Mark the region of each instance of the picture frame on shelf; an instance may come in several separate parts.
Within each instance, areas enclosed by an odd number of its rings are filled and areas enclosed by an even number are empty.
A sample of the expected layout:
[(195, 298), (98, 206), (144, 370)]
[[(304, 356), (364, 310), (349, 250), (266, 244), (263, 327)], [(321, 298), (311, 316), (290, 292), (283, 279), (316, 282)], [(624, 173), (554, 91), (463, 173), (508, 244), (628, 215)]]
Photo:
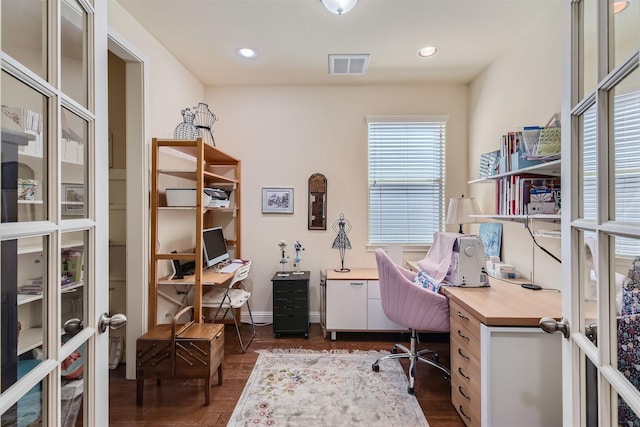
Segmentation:
[(83, 184), (73, 183), (62, 183), (62, 215), (74, 215), (81, 216), (85, 215), (85, 190)]
[(488, 257), (494, 256), (501, 257), (502, 223), (485, 222), (480, 224), (479, 232), (479, 236), (483, 244), (485, 253), (485, 257), (490, 258)]
[(292, 214), (294, 211), (294, 189), (289, 187), (280, 188), (276, 187), (262, 187), (262, 213), (273, 213)]
[(479, 175), (479, 179), (483, 179), (493, 175), (497, 174), (498, 170), (498, 165), (500, 157), (500, 150), (495, 150), (490, 152), (481, 154), (480, 160)]

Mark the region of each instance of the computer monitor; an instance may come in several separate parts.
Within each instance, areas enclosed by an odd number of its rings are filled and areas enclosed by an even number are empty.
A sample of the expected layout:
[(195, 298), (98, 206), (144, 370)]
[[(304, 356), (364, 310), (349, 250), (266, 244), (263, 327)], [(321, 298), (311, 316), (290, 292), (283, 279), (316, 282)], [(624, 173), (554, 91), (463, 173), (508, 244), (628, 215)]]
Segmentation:
[(230, 258), (227, 248), (225, 239), (221, 227), (213, 227), (215, 228), (203, 229), (203, 250), (206, 267), (212, 267), (221, 262)]

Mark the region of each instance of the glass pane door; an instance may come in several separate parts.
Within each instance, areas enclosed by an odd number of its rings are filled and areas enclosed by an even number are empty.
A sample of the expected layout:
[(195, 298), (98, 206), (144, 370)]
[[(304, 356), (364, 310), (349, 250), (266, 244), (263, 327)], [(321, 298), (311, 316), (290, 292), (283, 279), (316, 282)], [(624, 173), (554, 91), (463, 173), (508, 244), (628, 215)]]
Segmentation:
[[(89, 75), (96, 70), (95, 46), (102, 39), (106, 58), (106, 3), (100, 1), (101, 19), (98, 26), (93, 2), (74, 0), (1, 0), (2, 61), (0, 75), (1, 126), (0, 169), (0, 250), (1, 300), (0, 311), (1, 365), (0, 413), (2, 426), (61, 425), (96, 425), (96, 419), (106, 420), (104, 391), (108, 389), (108, 383), (96, 394), (97, 380), (108, 369), (106, 359), (96, 355), (106, 352), (108, 338), (101, 339), (96, 322), (109, 301), (100, 301), (97, 296), (108, 294), (106, 275), (96, 273), (95, 256), (106, 252), (107, 245), (106, 220), (96, 221), (92, 187), (107, 185), (107, 179), (96, 184), (97, 168), (108, 169), (106, 151), (96, 161), (96, 99), (106, 92), (106, 71), (103, 81)], [(95, 360), (105, 361), (103, 366), (92, 365)], [(100, 27), (101, 35), (91, 34)]]
[(568, 69), (573, 83), (564, 91), (571, 105), (566, 122), (569, 138), (563, 151), (563, 167), (570, 171), (569, 187), (572, 195), (570, 207), (563, 217), (563, 237), (571, 240), (563, 249), (563, 258), (572, 261), (563, 266), (563, 277), (570, 285), (563, 293), (563, 309), (570, 322), (572, 334), (564, 347), (568, 360), (580, 362), (577, 368), (564, 366), (564, 388), (577, 391), (565, 406), (565, 421), (573, 425), (596, 426), (640, 425), (640, 352), (637, 345), (637, 331), (640, 326), (640, 75), (639, 67), (640, 9), (638, 2), (581, 0), (567, 5), (572, 11), (572, 27), (578, 31), (570, 31), (572, 51), (578, 54), (579, 59), (569, 63)]

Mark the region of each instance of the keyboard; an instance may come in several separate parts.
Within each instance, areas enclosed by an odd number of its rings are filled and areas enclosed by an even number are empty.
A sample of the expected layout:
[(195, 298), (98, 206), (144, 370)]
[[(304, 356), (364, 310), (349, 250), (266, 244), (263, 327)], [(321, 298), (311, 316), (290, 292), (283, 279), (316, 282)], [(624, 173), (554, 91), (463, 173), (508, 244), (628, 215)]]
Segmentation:
[(239, 263), (232, 262), (227, 265), (219, 270), (220, 273), (226, 273), (228, 274), (233, 273), (243, 264)]

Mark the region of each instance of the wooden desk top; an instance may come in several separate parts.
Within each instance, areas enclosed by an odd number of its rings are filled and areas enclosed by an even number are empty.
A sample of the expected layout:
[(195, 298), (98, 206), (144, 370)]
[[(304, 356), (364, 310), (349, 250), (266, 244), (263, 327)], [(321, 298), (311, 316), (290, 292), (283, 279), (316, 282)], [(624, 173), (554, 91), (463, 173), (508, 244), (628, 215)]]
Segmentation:
[(561, 309), (561, 293), (554, 290), (531, 290), (522, 288), (519, 284), (513, 284), (498, 279), (490, 278), (490, 287), (478, 288), (469, 288), (446, 286), (441, 286), (440, 291), (451, 300), (455, 301), (471, 312), (483, 323), (488, 326), (532, 326), (537, 327), (541, 317), (551, 317), (558, 320), (562, 318)]
[(337, 272), (332, 269), (326, 269), (326, 279), (329, 280), (378, 280), (378, 272), (376, 268), (364, 269), (361, 268), (357, 269), (351, 269), (351, 271), (345, 272)]
[[(222, 273), (215, 271), (216, 270), (211, 268), (209, 269), (203, 269), (201, 277), (201, 281), (203, 285), (219, 285), (223, 284), (232, 279), (235, 273)], [(195, 284), (195, 275), (188, 275), (181, 279), (168, 279), (167, 277), (163, 278), (158, 281), (159, 284), (193, 285)]]

